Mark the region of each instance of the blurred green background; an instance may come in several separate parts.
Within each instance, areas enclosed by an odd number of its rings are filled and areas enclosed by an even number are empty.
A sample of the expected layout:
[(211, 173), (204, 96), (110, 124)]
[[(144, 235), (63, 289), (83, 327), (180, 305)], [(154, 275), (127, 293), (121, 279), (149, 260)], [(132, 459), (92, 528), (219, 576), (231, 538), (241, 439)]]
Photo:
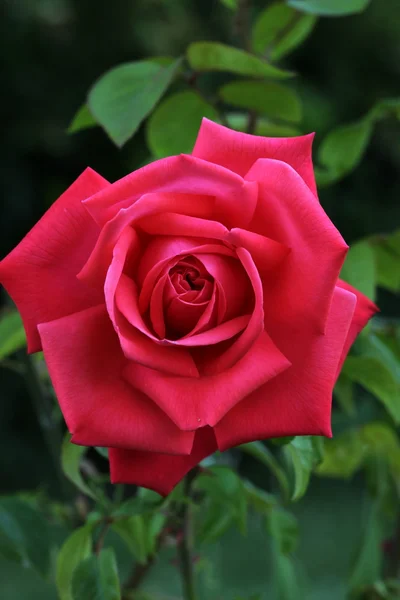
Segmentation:
[[(143, 128), (119, 151), (99, 127), (68, 136), (67, 128), (93, 82), (107, 70), (120, 63), (159, 55), (180, 56), (192, 41), (213, 40), (230, 44), (235, 41), (230, 11), (217, 0), (115, 0), (111, 3), (96, 3), (91, 0), (3, 0), (0, 33), (2, 94), (0, 115), (2, 135), (0, 241), (1, 258), (14, 247), (64, 189), (89, 165), (112, 182), (150, 160)], [(303, 132), (316, 131), (316, 149), (324, 136), (338, 125), (356, 120), (366, 113), (379, 99), (400, 95), (400, 0), (373, 0), (363, 14), (339, 18), (321, 18), (305, 44), (294, 51), (282, 64), (299, 75), (293, 83), (304, 104)], [(350, 568), (363, 526), (362, 517), (367, 501), (362, 491), (364, 483), (361, 475), (351, 482), (327, 482), (316, 479), (307, 495), (295, 508), (301, 523), (301, 553), (307, 564), (308, 574), (314, 582), (311, 600), (343, 599), (346, 595), (340, 577)], [(400, 226), (400, 124), (394, 119), (385, 119), (377, 125), (362, 162), (350, 175), (320, 192), (321, 203), (349, 244), (370, 234), (385, 234)], [(55, 498), (60, 497), (60, 487), (25, 380), (16, 370), (4, 365), (0, 367), (0, 488), (2, 493), (43, 489)], [(246, 579), (264, 576), (264, 559), (260, 561), (260, 550), (246, 550), (246, 542), (240, 537), (225, 547), (236, 547), (237, 558), (225, 554), (226, 568), (235, 582), (235, 568), (249, 573), (219, 597), (230, 599), (246, 593)], [(6, 563), (1, 572), (0, 597), (5, 600), (55, 597), (38, 583), (27, 569), (23, 578), (18, 568)], [(398, 295), (379, 289), (378, 303), (386, 317), (400, 318)], [(239, 468), (247, 476), (260, 481), (263, 477), (263, 467), (241, 457)], [(367, 422), (381, 413), (359, 392), (364, 412), (356, 415), (360, 422)], [(267, 4), (258, 0), (253, 3), (254, 15)], [(339, 416), (334, 424), (339, 432), (342, 423)], [(215, 75), (214, 81), (224, 81), (224, 75)]]

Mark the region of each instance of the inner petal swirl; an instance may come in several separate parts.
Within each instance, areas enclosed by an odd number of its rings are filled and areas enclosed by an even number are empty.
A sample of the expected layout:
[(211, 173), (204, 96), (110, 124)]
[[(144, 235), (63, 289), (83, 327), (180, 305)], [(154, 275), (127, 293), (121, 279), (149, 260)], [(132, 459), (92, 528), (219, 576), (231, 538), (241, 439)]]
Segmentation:
[(150, 302), (150, 319), (152, 327), (161, 338), (178, 339), (189, 334), (195, 329), (199, 331), (210, 325), (215, 311), (215, 299), (214, 280), (200, 260), (190, 255), (181, 258), (176, 264), (172, 266), (164, 276), (160, 278), (154, 289)]

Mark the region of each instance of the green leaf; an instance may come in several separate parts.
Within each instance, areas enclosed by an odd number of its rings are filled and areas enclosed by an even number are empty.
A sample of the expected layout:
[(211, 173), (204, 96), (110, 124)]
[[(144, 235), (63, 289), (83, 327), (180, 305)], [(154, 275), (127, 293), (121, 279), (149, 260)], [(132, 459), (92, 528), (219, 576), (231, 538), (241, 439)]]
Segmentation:
[(190, 45), (187, 50), (187, 58), (190, 65), (195, 71), (223, 71), (248, 76), (260, 78), (285, 79), (294, 75), (293, 73), (280, 69), (257, 57), (242, 50), (219, 43), (209, 42), (195, 42)]
[(73, 575), (76, 568), (80, 563), (90, 556), (91, 552), (91, 535), (94, 524), (87, 524), (73, 532), (67, 539), (63, 545), (57, 557), (56, 578), (57, 589), (59, 596), (59, 600), (75, 600), (72, 591), (72, 585)]
[(387, 289), (395, 293), (400, 291), (400, 232), (397, 231), (390, 235), (376, 236), (369, 239), (374, 253), (376, 263), (377, 279), (378, 285)]
[[(254, 133), (257, 135), (271, 137), (292, 137), (301, 135), (301, 132), (295, 127), (284, 124), (280, 124), (274, 123), (264, 118), (258, 118), (256, 124)], [(248, 122), (248, 115), (243, 113), (228, 113), (226, 116), (229, 126), (234, 129), (245, 132), (247, 130)]]
[(142, 515), (137, 515), (123, 520), (114, 522), (111, 527), (125, 542), (139, 563), (144, 564), (147, 562), (148, 552), (147, 553), (148, 544), (145, 517)]
[(21, 317), (18, 312), (13, 310), (13, 311), (3, 313), (0, 319), (0, 360), (5, 358), (16, 351), (26, 346), (26, 337)]
[(234, 11), (237, 9), (238, 4), (238, 0), (220, 0), (223, 5), (230, 9)]
[(292, 462), (294, 473), (294, 488), (292, 496), (292, 501), (296, 501), (303, 497), (307, 489), (312, 471), (322, 461), (323, 453), (323, 447), (321, 438), (314, 436), (297, 436), (289, 444), (284, 447), (285, 454)]
[(394, 253), (388, 248), (383, 245), (374, 245), (373, 250), (375, 257), (377, 273), (377, 284), (381, 287), (385, 288), (395, 293), (400, 291), (400, 257)]
[(353, 388), (354, 387), (352, 381), (347, 377), (341, 373), (335, 385), (334, 392), (335, 397), (339, 404), (342, 409), (347, 415), (352, 416), (355, 414), (355, 408)]
[(283, 554), (288, 555), (292, 553), (297, 547), (299, 535), (299, 529), (296, 517), (291, 513), (281, 508), (272, 509), (267, 520), (267, 529), (273, 538), (277, 541), (279, 550)]
[[(273, 573), (278, 593), (279, 600), (298, 600), (299, 596), (299, 583), (298, 578), (293, 560), (291, 558), (284, 555), (275, 549), (273, 552), (273, 562), (274, 568)], [(300, 598), (305, 596), (300, 591)]]
[(167, 517), (160, 512), (157, 512), (153, 514), (147, 514), (145, 517), (146, 539), (146, 550), (147, 556), (151, 556), (156, 553), (157, 549), (157, 543), (159, 536), (163, 529), (166, 523)]
[(262, 11), (255, 22), (252, 32), (252, 45), (255, 52), (262, 54), (267, 54), (271, 61), (275, 61), (285, 56), (301, 44), (310, 34), (316, 24), (317, 18), (311, 15), (305, 15), (295, 10), (282, 2), (275, 2)]
[(325, 16), (339, 16), (352, 14), (361, 12), (367, 8), (371, 0), (287, 0), (288, 5), (300, 11), (313, 14)]
[(94, 447), (94, 448), (98, 454), (107, 460), (109, 460), (108, 448), (104, 447)]
[(198, 540), (202, 543), (214, 543), (232, 526), (233, 520), (233, 516), (231, 512), (227, 510), (223, 505), (213, 502), (209, 502), (204, 505), (205, 509), (204, 518), (200, 525), (198, 533)]
[(325, 452), (323, 461), (316, 469), (316, 474), (328, 477), (341, 478), (346, 479), (351, 477), (362, 465), (367, 452), (367, 447), (358, 432), (350, 431), (325, 442)]
[(97, 126), (98, 124), (96, 120), (93, 116), (88, 106), (84, 103), (78, 110), (74, 116), (72, 121), (67, 131), (69, 133), (74, 133), (81, 130), (91, 128)]
[(372, 132), (372, 123), (368, 120), (360, 120), (362, 121), (339, 127), (328, 134), (321, 144), (318, 154), (319, 162), (331, 173), (333, 178), (339, 179), (356, 168), (360, 162), (367, 146)]
[(385, 238), (386, 242), (388, 246), (396, 255), (400, 255), (400, 229), (394, 232)]
[(366, 118), (374, 122), (382, 119), (388, 116), (392, 116), (400, 120), (400, 98), (386, 98), (388, 99), (383, 99), (377, 102), (371, 110), (367, 114)]
[(164, 67), (150, 61), (141, 61), (123, 64), (106, 73), (94, 85), (88, 94), (88, 106), (95, 119), (104, 129), (117, 146), (121, 147), (135, 133), (142, 122), (150, 113), (166, 91), (180, 68), (181, 61), (177, 60), (168, 66)]
[(26, 502), (18, 498), (12, 496), (0, 498), (0, 555), (8, 559), (21, 564), (26, 567), (34, 567), (41, 575), (47, 576), (50, 565), (50, 536), (48, 523), (39, 512)]
[(254, 457), (266, 466), (278, 480), (282, 493), (285, 499), (289, 499), (289, 483), (285, 472), (270, 450), (261, 442), (250, 442), (252, 443), (243, 444), (238, 448)]
[(274, 438), (270, 438), (267, 440), (277, 446), (284, 446), (290, 443), (295, 437), (296, 436), (282, 436), (284, 437)]
[(363, 336), (359, 337), (356, 343), (357, 345), (357, 351), (364, 356), (367, 356), (375, 358), (386, 365), (400, 385), (400, 360), (389, 346), (381, 339), (376, 334), (371, 333), (367, 336)]
[(170, 96), (161, 103), (152, 114), (147, 123), (146, 135), (148, 146), (156, 158), (183, 153), (191, 153), (198, 133), (202, 118), (205, 117), (218, 122), (218, 113), (214, 108), (193, 91), (184, 91)]
[(386, 460), (389, 467), (394, 478), (398, 482), (400, 474), (400, 442), (395, 432), (387, 423), (373, 422), (365, 425), (360, 431), (360, 435), (363, 442), (366, 445), (368, 452), (372, 457)]
[(225, 85), (219, 89), (218, 93), (221, 99), (226, 103), (230, 105), (255, 111), (257, 113), (262, 114), (274, 119), (280, 119), (292, 122), (299, 122), (302, 117), (302, 108), (300, 100), (294, 91), (287, 87), (273, 82), (269, 82), (245, 80), (246, 81), (234, 81)]
[(326, 440), (324, 460), (317, 468), (316, 473), (323, 476), (347, 479), (363, 466), (367, 458), (378, 458), (386, 460), (395, 479), (400, 476), (400, 443), (394, 430), (388, 424), (377, 422), (371, 422), (358, 429), (345, 432), (331, 440)]
[(380, 120), (387, 117), (393, 116), (400, 120), (400, 99), (395, 98), (381, 100), (373, 106), (363, 118), (358, 121), (337, 128), (327, 135), (320, 147), (318, 154), (318, 159), (324, 168), (317, 167), (315, 171), (316, 173), (318, 184), (322, 186), (331, 184), (341, 179), (347, 174), (357, 167), (362, 158), (371, 136), (375, 123)]
[(72, 583), (72, 593), (74, 600), (121, 600), (121, 594), (116, 560), (113, 548), (108, 548), (101, 551), (100, 556), (90, 556), (80, 563), (74, 572)]
[(297, 545), (298, 539), (298, 526), (296, 518), (290, 513), (282, 509), (272, 510), (267, 520), (267, 528), (273, 540), (272, 548), (273, 568), (273, 574), (279, 600), (296, 600), (303, 595), (298, 588), (300, 587), (294, 563), (290, 555)]
[(153, 499), (149, 499), (138, 497), (131, 498), (124, 502), (113, 511), (112, 515), (116, 517), (121, 517), (125, 516), (129, 517), (133, 516), (142, 515), (153, 511), (159, 508), (163, 504), (164, 500), (162, 497), (157, 495), (158, 497)]
[(387, 365), (377, 358), (365, 356), (355, 357), (352, 356), (347, 358), (342, 371), (349, 379), (361, 385), (380, 400), (384, 405), (396, 424), (400, 424), (400, 387), (396, 377), (387, 366)]
[(263, 513), (269, 514), (270, 510), (277, 505), (277, 500), (275, 496), (269, 493), (264, 490), (257, 487), (248, 481), (243, 481), (246, 492), (247, 499), (249, 504), (253, 506), (256, 511)]
[(382, 518), (382, 509), (379, 502), (375, 501), (371, 506), (367, 520), (363, 529), (363, 537), (360, 550), (349, 582), (351, 590), (360, 591), (366, 587), (373, 584), (380, 576), (382, 571), (383, 555), (381, 546), (384, 540), (384, 521)]
[(61, 463), (64, 474), (78, 489), (91, 498), (96, 499), (95, 495), (83, 479), (80, 470), (80, 464), (83, 454), (87, 451), (86, 447), (73, 444), (70, 441), (71, 437), (69, 433), (67, 433), (63, 441), (61, 452)]
[(340, 275), (342, 279), (349, 283), (368, 297), (374, 301), (376, 293), (376, 283), (375, 260), (374, 253), (370, 245), (367, 241), (360, 241), (350, 247), (344, 264), (341, 271)]
[[(229, 512), (241, 532), (245, 535), (247, 526), (247, 498), (245, 489), (241, 478), (230, 468), (223, 466), (215, 466), (208, 469), (206, 473), (197, 479), (196, 484), (196, 488), (206, 492), (207, 496), (225, 512)], [(214, 513), (212, 518), (216, 518)]]

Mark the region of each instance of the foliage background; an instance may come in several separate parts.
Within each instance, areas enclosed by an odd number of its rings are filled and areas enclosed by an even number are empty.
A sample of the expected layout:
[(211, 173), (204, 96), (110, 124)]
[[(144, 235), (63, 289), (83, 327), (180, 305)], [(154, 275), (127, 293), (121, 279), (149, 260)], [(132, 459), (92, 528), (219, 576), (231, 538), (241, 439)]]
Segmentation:
[[(121, 63), (159, 55), (180, 56), (193, 41), (213, 40), (229, 44), (236, 43), (230, 9), (215, 0), (150, 0), (135, 2), (115, 0), (110, 4), (79, 0), (3, 0), (3, 17), (0, 23), (3, 153), (1, 173), (0, 255), (4, 256), (35, 223), (55, 198), (89, 165), (112, 182), (151, 159), (144, 127), (119, 151), (99, 127), (68, 136), (66, 130), (94, 81), (110, 68)], [(394, 386), (383, 392), (391, 417), (382, 405), (382, 385), (375, 395), (355, 385), (355, 410), (347, 404), (349, 385), (346, 381), (336, 401), (333, 421), (337, 442), (330, 452), (331, 463), (323, 462), (328, 479), (313, 475), (307, 494), (296, 503), (285, 505), (283, 521), (270, 515), (281, 514), (266, 508), (268, 527), (262, 510), (250, 512), (247, 537), (239, 532), (234, 519), (223, 536), (197, 538), (198, 572), (201, 597), (231, 600), (265, 598), (323, 600), (342, 600), (350, 592), (369, 598), (400, 598), (396, 585), (381, 582), (399, 578), (400, 534), (398, 520), (400, 453), (397, 437), (400, 398)], [(373, 0), (363, 13), (345, 17), (320, 19), (306, 42), (282, 61), (285, 67), (299, 74), (290, 84), (302, 98), (304, 115), (300, 125), (302, 132), (316, 131), (316, 150), (326, 134), (341, 124), (359, 120), (381, 99), (399, 96), (400, 44), (400, 6), (397, 0)], [(0, 362), (0, 491), (8, 498), (18, 492), (50, 526), (45, 550), (40, 548), (41, 533), (31, 532), (32, 520), (25, 516), (29, 542), (43, 557), (50, 550), (49, 563), (54, 565), (57, 548), (87, 512), (87, 501), (59, 478), (58, 462), (51, 456), (43, 409), (38, 410), (19, 365), (24, 363), (23, 351)], [(340, 181), (320, 190), (320, 201), (349, 244), (368, 236), (391, 233), (400, 223), (400, 126), (393, 117), (378, 122), (360, 165)], [(28, 553), (10, 550), (9, 515), (17, 515), (2, 501), (0, 511), (0, 596), (6, 600), (25, 598), (56, 599), (54, 575), (41, 578)], [(376, 298), (383, 314), (374, 333), (388, 347), (398, 382), (400, 337), (397, 324), (400, 317), (398, 290), (379, 285)], [(178, 569), (167, 553), (174, 550), (168, 547), (146, 578), (149, 598), (180, 598)], [(280, 498), (271, 468), (238, 449), (221, 459), (242, 476)], [(374, 286), (382, 281), (381, 262), (372, 274), (362, 249), (350, 266), (350, 279), (360, 277)], [(121, 581), (126, 579), (138, 550), (131, 557), (115, 533), (108, 541), (116, 550)], [(290, 452), (269, 444), (271, 454), (276, 455), (291, 486)], [(202, 79), (207, 92), (228, 81), (224, 73)], [(108, 467), (92, 450), (87, 461), (103, 473)], [(267, 4), (259, 0), (251, 3), (254, 18)], [(385, 265), (391, 281), (396, 277), (396, 264)], [(299, 537), (291, 520), (292, 513), (298, 519)], [(87, 590), (77, 597), (91, 600)], [(388, 365), (388, 354), (377, 357)], [(212, 514), (214, 507), (206, 506), (205, 514)], [(358, 348), (362, 355), (370, 341)]]

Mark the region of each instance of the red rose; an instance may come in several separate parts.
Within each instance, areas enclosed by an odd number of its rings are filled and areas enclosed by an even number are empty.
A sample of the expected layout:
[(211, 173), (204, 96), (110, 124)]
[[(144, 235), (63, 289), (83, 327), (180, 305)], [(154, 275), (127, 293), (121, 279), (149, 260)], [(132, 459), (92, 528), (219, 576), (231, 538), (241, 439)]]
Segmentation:
[(348, 247), (322, 208), (317, 197), (311, 157), (312, 135), (285, 139), (270, 139), (238, 133), (204, 120), (193, 153), (154, 162), (111, 185), (89, 168), (59, 199), (17, 247), (0, 263), (0, 277), (22, 313), (31, 352), (43, 349), (60, 404), (74, 443), (109, 447), (112, 481), (140, 484), (166, 494), (201, 459), (218, 449), (224, 450), (240, 443), (268, 437), (313, 434), (331, 436), (330, 419), (332, 389), (341, 365), (355, 337), (377, 308), (357, 291), (337, 279)]

